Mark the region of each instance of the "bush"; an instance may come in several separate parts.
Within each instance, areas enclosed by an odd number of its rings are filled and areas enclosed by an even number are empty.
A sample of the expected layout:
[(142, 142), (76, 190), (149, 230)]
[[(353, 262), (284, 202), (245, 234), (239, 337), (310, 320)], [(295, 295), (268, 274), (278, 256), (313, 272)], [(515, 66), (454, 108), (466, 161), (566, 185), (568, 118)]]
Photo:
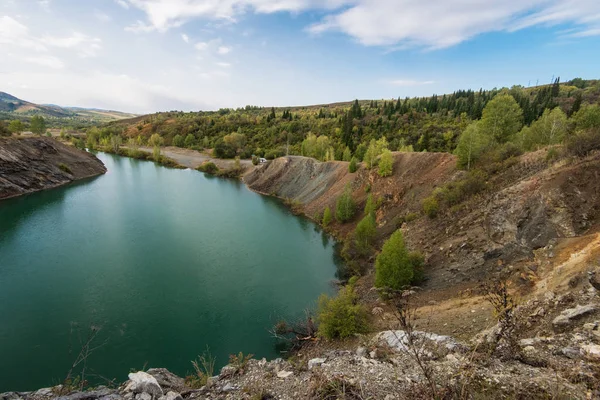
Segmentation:
[(400, 290), (414, 282), (423, 278), (422, 268), (423, 264), (423, 258), (417, 253), (409, 253), (406, 248), (401, 230), (397, 230), (384, 244), (381, 252), (376, 259), (376, 267), (375, 286), (379, 288), (388, 288), (396, 290)]
[(360, 221), (355, 230), (354, 235), (357, 250), (362, 254), (368, 253), (375, 238), (377, 233), (375, 217), (374, 213), (369, 213)]
[(252, 164), (256, 166), (257, 165), (258, 165), (260, 161), (258, 156), (253, 155), (252, 158)]
[(329, 339), (347, 338), (359, 333), (366, 333), (368, 329), (367, 314), (363, 306), (357, 303), (357, 297), (352, 287), (348, 286), (341, 289), (337, 296), (332, 298), (324, 294), (319, 298), (318, 309), (318, 319), (319, 325), (318, 332), (319, 336)]
[(378, 173), (381, 177), (385, 177), (393, 175), (393, 160), (392, 153), (387, 149), (382, 152), (379, 162), (379, 168)]
[(329, 207), (326, 207), (324, 211), (322, 221), (322, 225), (325, 227), (329, 226), (333, 219), (331, 211)]
[(429, 196), (423, 200), (422, 205), (424, 213), (430, 218), (434, 219), (437, 215), (439, 210), (439, 204), (435, 196)]
[(586, 156), (593, 151), (600, 149), (600, 129), (587, 129), (589, 130), (579, 131), (569, 138), (566, 143), (566, 149), (569, 155), (570, 154), (577, 157), (582, 157)]
[(336, 202), (336, 218), (339, 222), (343, 223), (348, 221), (354, 217), (355, 211), (355, 204), (352, 198), (351, 190), (350, 186), (347, 186), (344, 192)]
[(350, 173), (354, 173), (357, 171), (358, 167), (357, 159), (354, 157), (351, 158), (349, 166), (349, 171)]
[(210, 174), (216, 174), (219, 170), (219, 168), (212, 162), (205, 162), (197, 168), (198, 171), (203, 172)]
[(58, 166), (59, 169), (64, 172), (70, 174), (72, 174), (72, 172), (70, 168), (65, 164), (64, 163), (60, 163)]

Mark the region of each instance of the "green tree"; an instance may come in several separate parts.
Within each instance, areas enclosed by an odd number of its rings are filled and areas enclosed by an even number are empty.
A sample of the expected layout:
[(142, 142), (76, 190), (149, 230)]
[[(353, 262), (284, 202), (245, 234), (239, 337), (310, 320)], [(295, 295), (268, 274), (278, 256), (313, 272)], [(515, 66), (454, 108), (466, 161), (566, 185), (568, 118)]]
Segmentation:
[(350, 148), (347, 146), (346, 146), (343, 153), (342, 160), (345, 161), (350, 162), (352, 158), (352, 154)]
[(486, 150), (491, 147), (493, 143), (493, 139), (489, 136), (484, 135), (481, 130), (479, 122), (473, 122), (464, 131), (459, 138), (457, 146), (454, 153), (458, 158), (458, 165), (469, 170), (473, 165)]
[(377, 158), (388, 148), (388, 144), (386, 139), (387, 138), (383, 137), (377, 141), (373, 139), (370, 143), (364, 157), (364, 161), (369, 169), (373, 168), (377, 163)]
[(379, 170), (378, 172), (381, 177), (391, 176), (393, 172), (393, 157), (391, 151), (385, 149), (382, 154), (379, 161)]
[(499, 143), (504, 143), (510, 140), (521, 128), (523, 124), (523, 112), (521, 108), (514, 98), (509, 94), (498, 94), (484, 107), (482, 118), (480, 122), (480, 128), (484, 134), (490, 136)]
[(10, 136), (12, 135), (11, 131), (7, 128), (4, 122), (5, 121), (0, 121), (0, 137), (5, 137)]
[(354, 291), (352, 286), (348, 285), (340, 290), (337, 296), (332, 298), (324, 294), (319, 298), (318, 307), (318, 323), (319, 321), (318, 335), (330, 339), (342, 339), (354, 336), (356, 334), (368, 332), (368, 321), (366, 311), (362, 305), (358, 303), (358, 299)]
[(356, 228), (354, 234), (355, 242), (357, 250), (362, 254), (366, 254), (370, 250), (377, 233), (376, 228), (376, 224), (375, 215), (373, 211), (364, 217), (359, 223)]
[(122, 143), (122, 139), (120, 135), (111, 135), (110, 140), (111, 147), (114, 152), (117, 153), (118, 153), (119, 150)]
[(574, 116), (575, 125), (577, 129), (581, 130), (595, 128), (600, 128), (600, 105), (596, 104), (592, 105), (585, 104)]
[(364, 216), (372, 214), (375, 215), (375, 213), (377, 209), (377, 205), (373, 198), (372, 194), (369, 194), (366, 201), (364, 211)]
[(173, 137), (172, 142), (173, 146), (180, 147), (184, 147), (185, 141), (185, 139), (180, 135), (178, 134)]
[(46, 127), (46, 123), (44, 118), (40, 116), (35, 116), (31, 118), (30, 126), (31, 132), (38, 135), (41, 135), (45, 133), (47, 128)]
[(350, 161), (349, 167), (349, 171), (350, 173), (354, 173), (356, 172), (358, 167), (357, 164), (357, 159), (354, 157), (352, 157)]
[(415, 269), (422, 267), (422, 257), (416, 254), (410, 254), (406, 248), (401, 230), (397, 230), (384, 244), (381, 252), (376, 259), (376, 265), (375, 286), (379, 288), (390, 288), (396, 290), (400, 290), (414, 281), (416, 277), (420, 277), (420, 272), (415, 273)]
[(17, 134), (19, 134), (24, 131), (24, 124), (19, 120), (13, 120), (9, 123), (8, 128), (12, 133), (19, 135)]
[(196, 141), (196, 139), (194, 135), (190, 134), (188, 134), (185, 139), (184, 144), (184, 145), (186, 148), (190, 148), (194, 146)]
[(355, 203), (352, 197), (351, 187), (347, 185), (343, 193), (338, 199), (336, 203), (336, 220), (341, 223), (347, 222), (354, 217), (355, 211)]
[(327, 206), (324, 211), (322, 220), (322, 224), (324, 227), (328, 227), (331, 223), (333, 218), (332, 215), (331, 209)]
[(561, 143), (567, 133), (568, 127), (567, 115), (558, 107), (552, 110), (546, 109), (541, 117), (536, 121), (532, 123), (530, 127), (524, 127), (519, 134), (519, 140), (521, 145), (524, 150), (532, 150), (542, 146), (552, 145)]
[(153, 147), (159, 147), (163, 145), (164, 144), (164, 140), (159, 134), (155, 133), (150, 138), (148, 142), (149, 145)]

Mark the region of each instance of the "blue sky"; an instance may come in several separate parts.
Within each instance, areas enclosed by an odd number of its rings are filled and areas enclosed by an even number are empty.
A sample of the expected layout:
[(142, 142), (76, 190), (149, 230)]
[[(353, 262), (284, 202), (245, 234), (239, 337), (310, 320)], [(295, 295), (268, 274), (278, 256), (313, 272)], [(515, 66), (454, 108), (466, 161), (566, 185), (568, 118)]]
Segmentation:
[(141, 113), (168, 110), (204, 110), (248, 105), (277, 106), (315, 104), (360, 99), (375, 99), (448, 93), (458, 89), (475, 89), (551, 82), (552, 76), (598, 78), (600, 70), (600, 0), (271, 0), (1, 0), (0, 8), (0, 89), (32, 102), (113, 109)]

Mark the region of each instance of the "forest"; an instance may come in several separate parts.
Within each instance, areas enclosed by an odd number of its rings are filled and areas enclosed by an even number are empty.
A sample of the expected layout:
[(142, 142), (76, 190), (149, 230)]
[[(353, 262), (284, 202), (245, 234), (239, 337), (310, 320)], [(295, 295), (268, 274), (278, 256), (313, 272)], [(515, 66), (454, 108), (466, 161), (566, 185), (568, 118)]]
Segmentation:
[[(131, 145), (153, 145), (160, 136), (160, 144), (200, 150), (212, 149), (214, 156), (221, 158), (249, 158), (253, 155), (270, 159), (289, 154), (310, 156), (322, 160), (349, 160), (353, 157), (362, 162), (371, 143), (385, 138), (385, 147), (391, 151), (468, 152), (467, 160), (460, 159), (467, 168), (488, 136), (481, 138), (478, 132), (494, 130), (491, 136), (494, 142), (517, 142), (524, 150), (561, 141), (565, 132), (573, 127), (574, 116), (581, 110), (600, 102), (600, 81), (576, 78), (566, 82), (556, 78), (552, 84), (527, 88), (520, 86), (487, 90), (460, 90), (450, 94), (416, 98), (400, 98), (392, 100), (357, 100), (348, 103), (286, 108), (265, 108), (253, 106), (207, 112), (165, 112), (114, 122), (88, 129), (88, 144), (107, 143), (111, 136), (118, 136)], [(536, 137), (544, 124), (553, 124), (553, 133), (543, 138)], [(501, 121), (486, 117), (486, 108), (490, 115), (510, 115), (510, 121)], [(498, 128), (497, 123), (507, 123), (512, 126)], [(554, 124), (563, 124), (565, 129), (556, 130)]]

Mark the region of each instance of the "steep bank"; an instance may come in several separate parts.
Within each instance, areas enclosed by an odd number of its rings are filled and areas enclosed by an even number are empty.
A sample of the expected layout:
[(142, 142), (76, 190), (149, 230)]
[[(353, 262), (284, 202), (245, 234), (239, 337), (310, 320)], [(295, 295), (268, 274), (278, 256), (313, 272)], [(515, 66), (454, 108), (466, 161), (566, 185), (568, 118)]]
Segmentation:
[(106, 172), (106, 168), (94, 155), (63, 144), (50, 138), (0, 138), (0, 200), (55, 187), (77, 180), (102, 174)]
[[(424, 254), (426, 261), (426, 280), (417, 298), (431, 316), (431, 329), (440, 334), (459, 335), (466, 340), (488, 326), (492, 312), (489, 306), (477, 293), (481, 283), (497, 278), (508, 279), (525, 300), (541, 293), (536, 283), (547, 278), (549, 273), (560, 266), (554, 258), (543, 257), (548, 252), (554, 254), (553, 248), (560, 248), (563, 260), (582, 250), (572, 244), (574, 239), (579, 239), (578, 243), (587, 243), (597, 230), (600, 211), (600, 153), (582, 159), (566, 159), (556, 162), (547, 162), (545, 150), (521, 156), (499, 171), (489, 174), (486, 180), (487, 189), (451, 208), (441, 209), (436, 218), (428, 218), (422, 211), (422, 201), (437, 188), (462, 178), (466, 172), (457, 170), (454, 156), (442, 153), (394, 153), (393, 176), (382, 178), (362, 166), (354, 175), (348, 172), (348, 162), (322, 162), (301, 157), (280, 158), (247, 174), (243, 179), (253, 190), (299, 202), (307, 216), (320, 215), (327, 206), (335, 211), (335, 201), (349, 184), (359, 211), (353, 220), (344, 224), (333, 222), (328, 229), (344, 240), (362, 218), (362, 210), (369, 191), (381, 204), (377, 212), (378, 237), (374, 248), (379, 249), (384, 240), (396, 229), (401, 228), (410, 247)], [(364, 303), (377, 308), (379, 299), (373, 290), (373, 259), (366, 261), (369, 267), (359, 283)], [(562, 287), (560, 293), (565, 294), (581, 289), (575, 282), (585, 282), (590, 262), (573, 266), (567, 279), (575, 279), (569, 287)]]

